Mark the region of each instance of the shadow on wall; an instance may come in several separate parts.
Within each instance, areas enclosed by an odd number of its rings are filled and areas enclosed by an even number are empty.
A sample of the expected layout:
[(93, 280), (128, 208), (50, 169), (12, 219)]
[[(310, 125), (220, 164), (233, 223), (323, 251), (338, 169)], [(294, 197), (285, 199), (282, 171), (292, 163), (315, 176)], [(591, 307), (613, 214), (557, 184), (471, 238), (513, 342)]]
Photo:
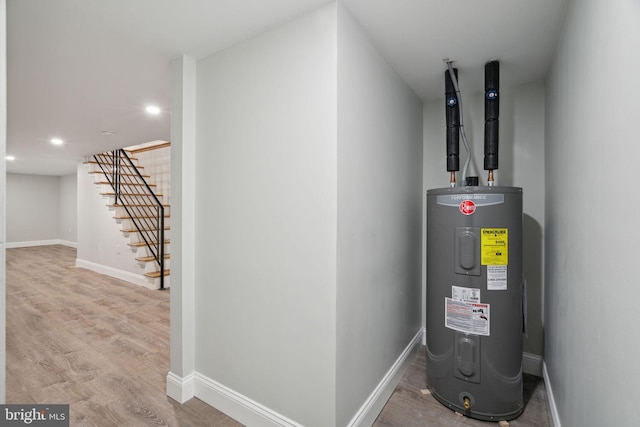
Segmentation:
[(542, 284), (543, 271), (542, 258), (542, 229), (539, 223), (535, 219), (525, 213), (523, 216), (523, 273), (527, 281), (527, 305), (528, 313), (527, 317), (528, 331), (528, 335), (524, 340), (524, 352), (542, 356), (544, 348), (543, 337), (542, 312), (543, 291)]

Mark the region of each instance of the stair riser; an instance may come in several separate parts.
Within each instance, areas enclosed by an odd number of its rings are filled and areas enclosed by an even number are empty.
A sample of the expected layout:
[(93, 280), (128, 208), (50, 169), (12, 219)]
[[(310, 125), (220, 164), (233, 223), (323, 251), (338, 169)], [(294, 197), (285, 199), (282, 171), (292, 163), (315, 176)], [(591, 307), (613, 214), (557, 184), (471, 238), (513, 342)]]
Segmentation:
[[(132, 252), (135, 254), (135, 258), (140, 258), (150, 256), (154, 255), (153, 254), (146, 246), (142, 246), (138, 247), (130, 247)], [(170, 250), (170, 244), (165, 244), (165, 248), (164, 253), (166, 254), (170, 253), (169, 248)]]
[[(153, 262), (149, 262), (141, 263), (140, 264), (144, 266), (144, 273), (150, 273), (154, 272), (159, 271), (159, 267), (157, 263), (154, 261)], [(170, 270), (170, 263), (168, 259), (166, 259), (165, 262), (165, 270)]]
[[(136, 227), (131, 219), (119, 218), (114, 218), (120, 226), (122, 230), (132, 230)], [(148, 227), (146, 228), (150, 228), (151, 223), (155, 229), (156, 228), (157, 218), (145, 218), (140, 220), (138, 224), (142, 224)], [(165, 217), (164, 222), (165, 232), (168, 232), (167, 227), (171, 227), (171, 224), (169, 222), (169, 218)]]
[[(120, 206), (116, 207), (112, 206), (114, 204), (112, 203), (108, 203), (107, 205), (113, 210), (114, 214), (113, 216), (118, 217), (127, 216), (128, 214), (124, 208)], [(164, 210), (165, 217), (170, 215), (170, 207), (165, 205)], [(130, 210), (133, 214), (139, 214), (143, 212), (142, 210), (138, 211), (135, 207), (131, 207)], [(151, 211), (155, 213), (156, 210)]]
[[(122, 232), (124, 236), (129, 238), (130, 243), (143, 242), (144, 240), (141, 236), (141, 234), (137, 232)], [(170, 231), (165, 230), (164, 240), (170, 240), (171, 236), (170, 235)], [(145, 235), (149, 238), (155, 235), (155, 233), (151, 233), (153, 234)]]
[[(139, 238), (140, 233), (134, 228), (127, 229), (123, 228), (121, 231), (125, 236), (131, 238), (133, 243), (141, 240), (143, 239)], [(164, 237), (165, 239), (169, 239), (171, 238), (170, 234), (172, 230), (168, 230), (165, 226), (164, 233)], [(150, 231), (146, 231), (151, 235), (155, 235), (156, 233), (155, 229), (154, 229)], [(145, 229), (143, 229), (143, 233), (145, 232)], [(146, 229), (146, 230), (150, 230), (151, 229)]]
[[(122, 203), (122, 199), (124, 200), (124, 204), (142, 204), (155, 205), (157, 202), (153, 195), (145, 194), (142, 194), (133, 196), (128, 195), (124, 195), (119, 203)], [(102, 197), (108, 200), (107, 204), (116, 204), (115, 195), (109, 194), (101, 193)], [(161, 203), (165, 204), (165, 201), (163, 200), (163, 196), (157, 196), (157, 198)]]

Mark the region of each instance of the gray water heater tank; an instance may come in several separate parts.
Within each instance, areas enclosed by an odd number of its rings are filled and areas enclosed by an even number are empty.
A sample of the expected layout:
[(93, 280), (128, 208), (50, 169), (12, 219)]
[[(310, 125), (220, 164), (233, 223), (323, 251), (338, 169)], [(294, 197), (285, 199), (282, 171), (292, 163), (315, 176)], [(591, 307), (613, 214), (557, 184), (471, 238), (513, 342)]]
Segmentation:
[(467, 416), (487, 421), (508, 420), (516, 417), (523, 411), (522, 368), (523, 302), (522, 275), (522, 189), (513, 187), (487, 187), (477, 186), (434, 189), (427, 191), (427, 314), (426, 331), (427, 353), (427, 382), (433, 396), (444, 405)]

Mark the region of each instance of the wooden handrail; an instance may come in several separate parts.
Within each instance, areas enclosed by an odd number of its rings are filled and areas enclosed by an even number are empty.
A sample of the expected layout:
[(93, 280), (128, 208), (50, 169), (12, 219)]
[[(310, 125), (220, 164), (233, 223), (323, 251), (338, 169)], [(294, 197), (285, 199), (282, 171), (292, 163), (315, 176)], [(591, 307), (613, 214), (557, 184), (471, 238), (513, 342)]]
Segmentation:
[(150, 151), (163, 148), (170, 147), (172, 142), (168, 141), (166, 142), (165, 142), (154, 145), (133, 149), (126, 149), (127, 152), (135, 154), (142, 152)]

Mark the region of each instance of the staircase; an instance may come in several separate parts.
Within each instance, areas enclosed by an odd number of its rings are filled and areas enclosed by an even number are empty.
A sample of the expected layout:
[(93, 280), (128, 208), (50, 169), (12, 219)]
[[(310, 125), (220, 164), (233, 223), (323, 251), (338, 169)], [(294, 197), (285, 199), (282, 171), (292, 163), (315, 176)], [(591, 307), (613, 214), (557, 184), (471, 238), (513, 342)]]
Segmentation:
[(101, 195), (109, 198), (109, 206), (114, 209), (116, 221), (122, 225), (122, 233), (129, 237), (129, 246), (134, 254), (136, 261), (144, 266), (145, 276), (159, 282), (159, 289), (164, 289), (170, 272), (168, 265), (169, 257), (168, 248), (169, 242), (168, 235), (169, 205), (164, 203), (164, 196), (156, 191), (156, 185), (152, 183), (150, 175), (144, 173), (144, 167), (137, 164), (138, 159), (130, 152), (122, 149), (96, 154), (85, 161), (92, 166), (90, 173), (96, 176), (95, 183), (102, 187)]

